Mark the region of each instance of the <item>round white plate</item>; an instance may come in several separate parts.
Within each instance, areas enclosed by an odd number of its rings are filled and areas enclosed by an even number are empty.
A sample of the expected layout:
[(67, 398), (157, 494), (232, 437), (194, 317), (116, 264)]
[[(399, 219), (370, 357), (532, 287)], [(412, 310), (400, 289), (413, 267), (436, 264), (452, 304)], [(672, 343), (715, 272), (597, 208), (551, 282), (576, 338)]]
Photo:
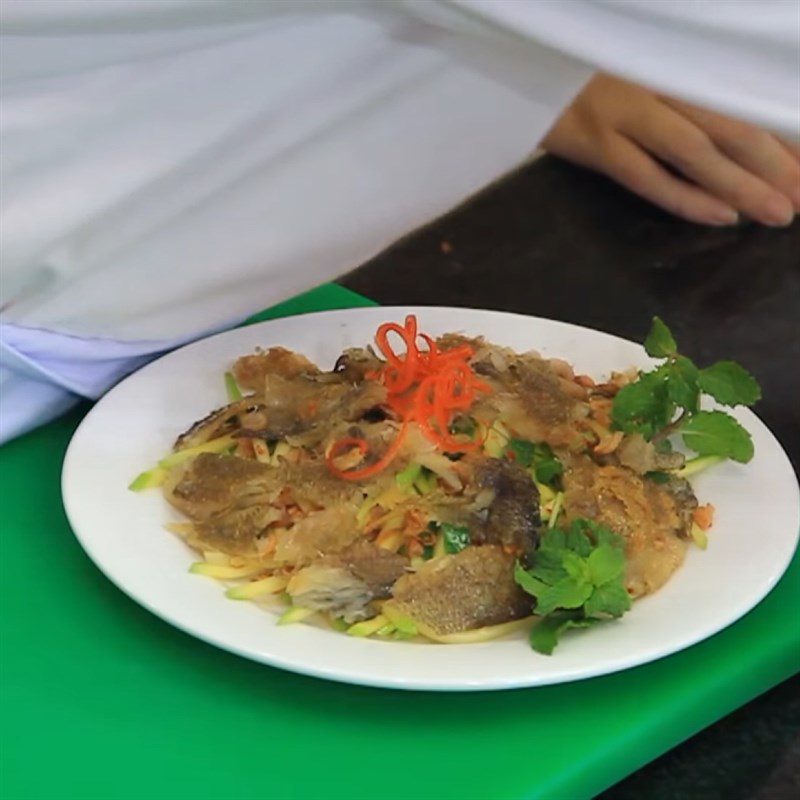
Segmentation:
[(800, 502), (795, 474), (777, 440), (753, 413), (741, 409), (735, 414), (753, 435), (756, 457), (746, 466), (730, 462), (699, 476), (694, 485), (699, 498), (717, 507), (707, 551), (691, 548), (685, 564), (662, 590), (640, 602), (620, 621), (567, 635), (551, 657), (532, 652), (524, 635), (477, 645), (444, 645), (358, 639), (304, 624), (276, 627), (275, 616), (251, 603), (227, 600), (219, 582), (187, 572), (196, 555), (162, 526), (177, 516), (156, 490), (135, 494), (125, 488), (136, 474), (152, 465), (169, 450), (176, 435), (225, 401), (223, 374), (237, 356), (278, 344), (306, 354), (324, 368), (330, 368), (343, 348), (369, 343), (378, 324), (416, 312), (421, 329), (435, 335), (460, 330), (523, 351), (531, 349), (572, 362), (577, 371), (599, 377), (630, 366), (647, 366), (651, 363), (639, 344), (569, 324), (512, 314), (465, 309), (384, 307), (318, 313), (263, 323), (217, 335), (182, 348), (139, 370), (101, 399), (79, 427), (65, 456), (62, 486), (66, 511), (79, 541), (98, 567), (123, 591), (162, 619), (211, 644), (267, 664), (328, 679), (367, 685), (422, 690), (481, 690), (543, 685), (586, 678), (625, 669), (671, 654), (706, 638), (740, 618), (770, 591), (790, 563), (800, 531)]

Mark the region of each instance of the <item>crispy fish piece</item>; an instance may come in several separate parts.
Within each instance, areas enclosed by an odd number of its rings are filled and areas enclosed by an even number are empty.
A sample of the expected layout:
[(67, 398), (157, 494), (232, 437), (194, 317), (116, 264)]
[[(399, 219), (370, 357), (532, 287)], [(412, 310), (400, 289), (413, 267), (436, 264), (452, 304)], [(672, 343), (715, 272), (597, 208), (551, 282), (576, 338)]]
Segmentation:
[(297, 566), (309, 564), (323, 555), (339, 552), (362, 535), (357, 526), (356, 511), (352, 504), (331, 506), (311, 513), (287, 529), (281, 529), (276, 532), (277, 543), (274, 556), (277, 561)]
[(524, 560), (530, 557), (537, 546), (541, 524), (539, 508), (539, 492), (528, 471), (508, 460), (468, 454), (454, 464), (464, 484), (463, 491), (456, 492), (436, 490), (422, 500), (421, 504), (434, 520), (464, 526), (469, 529), (471, 543), (475, 545), (495, 544)]
[(487, 415), (491, 417), (501, 414), (510, 427), (521, 437), (536, 442), (545, 442), (555, 447), (568, 447), (574, 450), (584, 449), (585, 442), (576, 423), (589, 414), (588, 395), (586, 390), (575, 382), (571, 366), (558, 359), (547, 360), (534, 352), (519, 354), (508, 348), (486, 342), (482, 337), (473, 339), (455, 334), (447, 334), (436, 341), (443, 350), (466, 344), (476, 351), (471, 362), (474, 369), (492, 388), (492, 392), (478, 401), (472, 409), (476, 416)]
[(487, 458), (481, 460), (475, 470), (476, 486), (479, 492), (488, 489), (491, 493), (491, 501), (483, 514), (478, 513), (476, 523), (471, 526), (473, 532), (472, 543), (498, 544), (507, 552), (528, 558), (532, 555), (537, 545), (541, 523), (539, 508), (539, 492), (530, 474), (520, 466), (501, 459)]
[(336, 423), (356, 421), (378, 408), (386, 400), (386, 389), (378, 383), (364, 380), (360, 367), (374, 362), (352, 360), (354, 366), (331, 372), (323, 372), (304, 356), (276, 346), (264, 352), (241, 357), (234, 365), (233, 372), (241, 388), (254, 393), (218, 409), (195, 423), (176, 440), (175, 448), (179, 450), (199, 445), (225, 434), (271, 441), (302, 434), (304, 444), (315, 447)]
[(495, 346), (477, 339), (469, 343), (477, 350), (472, 362), (474, 370), (492, 387), (492, 392), (478, 400), (472, 412), (477, 416), (485, 415), (491, 418), (499, 414), (520, 437), (535, 442), (545, 442), (554, 447), (568, 447), (575, 450), (583, 449), (585, 442), (577, 423), (588, 415), (589, 407), (585, 390), (562, 373), (566, 365), (562, 362), (548, 361), (535, 354), (517, 354), (508, 349)]
[(280, 376), (287, 379), (291, 379), (301, 375), (319, 374), (319, 368), (312, 362), (304, 356), (282, 347), (273, 347), (263, 352), (242, 356), (235, 363), (232, 370), (233, 374), (241, 388), (255, 392), (262, 392), (266, 376), (271, 374)]
[(682, 496), (624, 467), (597, 464), (587, 457), (578, 457), (571, 460), (563, 478), (565, 491), (563, 507), (567, 521), (581, 516), (604, 524), (624, 538), (627, 561), (626, 588), (635, 597), (651, 593), (664, 584), (683, 562), (687, 547), (687, 522), (691, 516), (684, 513), (683, 504), (690, 503), (695, 498), (691, 492)]
[(323, 463), (291, 464), (284, 462), (277, 467), (231, 456), (203, 453), (173, 468), (163, 487), (166, 500), (195, 522), (195, 541), (199, 547), (216, 549), (232, 555), (257, 555), (267, 526), (284, 516), (283, 508), (292, 503), (304, 510), (305, 516), (283, 532), (285, 539), (279, 539), (278, 548), (286, 559), (308, 563), (321, 554), (344, 548), (358, 535), (355, 520), (356, 509), (363, 496), (359, 488), (334, 478)]
[(370, 543), (361, 540), (335, 555), (327, 556), (302, 569), (294, 575), (287, 586), (287, 590), (296, 605), (332, 613), (348, 622), (354, 622), (368, 617), (372, 614), (369, 605), (372, 601), (388, 597), (396, 580), (404, 574), (409, 563), (406, 557), (382, 549)]
[(273, 373), (265, 377), (262, 398), (259, 408), (263, 415), (263, 425), (241, 431), (241, 435), (258, 437), (267, 440), (290, 438), (308, 446), (316, 446), (323, 440), (332, 427), (344, 422), (354, 422), (363, 418), (364, 414), (384, 402), (386, 398), (386, 388), (375, 382), (366, 382), (354, 385), (345, 381), (343, 377), (333, 373), (322, 373), (317, 376), (300, 375), (290, 379)]
[(174, 450), (182, 450), (203, 444), (211, 440), (236, 431), (240, 426), (239, 419), (241, 415), (257, 413), (261, 408), (261, 404), (252, 397), (246, 397), (215, 410), (202, 419), (195, 422), (185, 431), (177, 437), (174, 446)]
[(401, 613), (427, 626), (440, 635), (475, 629), (524, 617), (531, 613), (531, 598), (518, 587), (513, 578), (514, 556), (504, 553), (501, 547), (489, 545), (477, 547), (471, 546), (454, 555), (448, 555), (426, 563), (415, 573), (402, 576), (393, 587), (391, 604)]
[(201, 521), (194, 523), (192, 532), (186, 539), (195, 548), (203, 550), (216, 550), (230, 555), (257, 558), (261, 555), (260, 543), (268, 526), (282, 516), (282, 512), (264, 503), (242, 507), (235, 507)]
[(252, 500), (251, 505), (260, 501), (267, 502), (280, 487), (274, 482), (271, 467), (262, 463), (230, 456), (203, 453), (180, 464), (171, 470), (163, 486), (164, 495), (168, 502), (191, 519), (202, 521), (238, 505), (245, 505), (246, 498)]
[(377, 371), (381, 367), (382, 363), (371, 348), (350, 348), (345, 350), (335, 363), (333, 371), (347, 381), (353, 383), (358, 383), (364, 380), (367, 374)]

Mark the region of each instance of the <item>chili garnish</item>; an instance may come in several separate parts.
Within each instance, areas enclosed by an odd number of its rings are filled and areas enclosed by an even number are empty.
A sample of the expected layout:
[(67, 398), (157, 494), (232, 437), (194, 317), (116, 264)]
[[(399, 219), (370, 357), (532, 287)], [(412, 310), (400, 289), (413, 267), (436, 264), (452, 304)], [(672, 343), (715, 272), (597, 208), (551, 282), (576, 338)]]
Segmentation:
[[(327, 453), (326, 461), (332, 473), (347, 480), (360, 480), (379, 473), (391, 463), (399, 451), (411, 423), (415, 422), (428, 439), (447, 452), (467, 452), (480, 446), (480, 442), (457, 439), (450, 432), (450, 425), (455, 415), (469, 409), (479, 393), (490, 392), (490, 386), (476, 376), (469, 362), (474, 354), (474, 349), (465, 343), (443, 351), (429, 335), (418, 332), (416, 316), (408, 315), (403, 326), (391, 321), (380, 325), (375, 336), (375, 343), (385, 360), (381, 368), (367, 375), (368, 379), (377, 380), (387, 388), (387, 405), (402, 421), (398, 435), (380, 459), (360, 469), (339, 470), (333, 461), (355, 447), (365, 457), (370, 449), (367, 441), (360, 437), (348, 437), (335, 441)], [(406, 353), (396, 353), (388, 337), (393, 333), (401, 338)], [(418, 339), (422, 339), (428, 347), (421, 350), (418, 346)]]

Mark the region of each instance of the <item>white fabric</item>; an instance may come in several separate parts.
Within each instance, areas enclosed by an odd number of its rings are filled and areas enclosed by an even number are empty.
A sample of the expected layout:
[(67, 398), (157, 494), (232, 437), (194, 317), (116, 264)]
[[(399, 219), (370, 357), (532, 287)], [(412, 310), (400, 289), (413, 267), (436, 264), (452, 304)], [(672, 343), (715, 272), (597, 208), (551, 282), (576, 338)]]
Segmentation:
[(505, 30), (555, 48), (613, 74), (718, 111), (750, 121), (793, 138), (800, 136), (800, 4), (795, 0), (547, 0), (449, 0), (454, 4)]
[(4, 0), (0, 75), (2, 79), (2, 279), (0, 283), (0, 442), (46, 420), (79, 395), (96, 397), (128, 371), (165, 349), (234, 323), (263, 307), (355, 266), (407, 232), (437, 216), (524, 160), (590, 73), (592, 63), (690, 99), (700, 99), (787, 130), (796, 111), (791, 29), (798, 3), (760, 2), (717, 3), (719, 25), (703, 3), (518, 0), (403, 0), (395, 2), (298, 2), (235, 0)]

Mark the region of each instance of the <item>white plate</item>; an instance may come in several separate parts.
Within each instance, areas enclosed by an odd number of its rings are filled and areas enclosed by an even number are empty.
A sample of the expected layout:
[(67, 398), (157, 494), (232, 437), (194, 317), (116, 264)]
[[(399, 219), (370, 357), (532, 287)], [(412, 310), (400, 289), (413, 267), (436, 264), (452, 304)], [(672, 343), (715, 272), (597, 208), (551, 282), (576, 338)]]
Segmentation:
[(570, 324), (517, 315), (468, 309), (384, 307), (319, 313), (268, 322), (214, 336), (167, 355), (128, 378), (97, 403), (79, 427), (65, 457), (62, 486), (66, 512), (80, 543), (99, 568), (122, 590), (159, 617), (206, 642), (266, 664), (329, 679), (359, 684), (421, 690), (481, 690), (544, 685), (601, 675), (646, 663), (690, 646), (738, 620), (770, 591), (788, 566), (796, 545), (800, 526), (800, 502), (795, 475), (781, 446), (756, 416), (745, 409), (735, 414), (753, 435), (756, 456), (747, 467), (730, 462), (696, 478), (698, 498), (717, 507), (708, 550), (691, 549), (683, 567), (661, 591), (641, 601), (620, 621), (566, 636), (552, 657), (532, 653), (524, 635), (477, 645), (443, 645), (357, 639), (309, 625), (276, 626), (274, 616), (251, 603), (227, 600), (218, 582), (186, 572), (196, 556), (162, 525), (176, 516), (156, 490), (135, 495), (126, 488), (132, 477), (158, 460), (169, 449), (176, 435), (225, 400), (223, 374), (235, 358), (260, 346), (283, 345), (306, 354), (327, 369), (345, 347), (368, 343), (379, 323), (417, 313), (421, 329), (436, 334), (452, 331), (486, 335), (490, 340), (522, 351), (531, 349), (570, 360), (578, 371), (599, 377), (615, 369), (651, 364), (640, 345)]

